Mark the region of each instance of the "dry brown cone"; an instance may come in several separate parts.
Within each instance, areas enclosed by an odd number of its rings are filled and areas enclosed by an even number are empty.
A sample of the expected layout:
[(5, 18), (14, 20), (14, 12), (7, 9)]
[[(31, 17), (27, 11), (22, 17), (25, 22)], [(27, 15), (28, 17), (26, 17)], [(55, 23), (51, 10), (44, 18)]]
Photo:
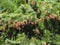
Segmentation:
[(19, 25), (16, 23), (14, 23), (13, 25), (14, 29), (15, 27), (17, 30)]
[(49, 15), (50, 20), (51, 19), (54, 19), (58, 17), (56, 14), (53, 14)]
[(40, 32), (37, 28), (34, 32), (37, 34), (40, 34)]
[(37, 23), (37, 22), (33, 22), (35, 26)]
[(58, 16), (57, 21), (59, 21), (60, 23), (60, 18)]
[(36, 4), (36, 1), (32, 0), (31, 4), (34, 5)]
[(35, 23), (31, 22), (32, 25), (35, 25), (33, 24)]
[(20, 27), (20, 21), (16, 23), (19, 25)]
[(22, 20), (21, 25), (25, 25), (25, 24)]

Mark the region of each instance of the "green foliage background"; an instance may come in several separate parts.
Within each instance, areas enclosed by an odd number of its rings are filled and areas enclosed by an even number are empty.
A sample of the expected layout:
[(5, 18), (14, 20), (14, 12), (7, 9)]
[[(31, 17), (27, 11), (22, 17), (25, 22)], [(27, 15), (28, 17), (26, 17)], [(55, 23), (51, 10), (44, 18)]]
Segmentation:
[[(6, 45), (4, 44), (9, 45), (41, 45), (41, 43), (45, 41), (46, 42), (53, 42), (55, 44), (56, 42), (56, 45), (59, 44), (60, 44), (60, 35), (59, 34), (55, 34), (55, 35), (48, 30), (44, 27), (44, 24), (41, 20), (40, 23), (39, 21), (36, 17), (36, 12), (32, 9), (30, 5), (31, 1), (31, 0), (28, 1), (28, 4), (26, 4), (25, 0), (0, 0), (0, 19), (1, 17), (3, 21), (5, 26), (5, 22), (10, 19), (13, 19), (14, 21), (23, 20), (29, 19), (33, 21), (36, 21), (39, 22), (39, 27), (40, 28), (45, 32), (46, 31), (46, 32), (45, 34), (44, 32), (44, 36), (40, 38), (43, 38), (41, 40), (37, 39), (36, 39), (34, 36), (31, 40), (27, 39), (26, 35), (22, 34), (18, 34), (17, 39), (13, 41), (11, 38), (11, 40), (7, 39), (6, 40), (4, 43), (4, 39), (3, 39), (5, 34), (4, 33), (1, 35), (4, 35), (0, 37), (0, 44), (2, 45)], [(37, 4), (37, 5), (42, 12), (41, 13), (41, 18), (45, 17), (47, 14), (44, 12), (47, 10), (51, 13), (57, 14), (60, 18), (60, 2), (59, 2), (56, 0), (42, 0), (44, 1), (40, 0), (36, 0)], [(25, 10), (22, 10), (22, 8), (25, 8)], [(53, 37), (49, 37), (52, 35), (53, 35)], [(23, 13), (23, 11), (24, 11), (24, 12)]]

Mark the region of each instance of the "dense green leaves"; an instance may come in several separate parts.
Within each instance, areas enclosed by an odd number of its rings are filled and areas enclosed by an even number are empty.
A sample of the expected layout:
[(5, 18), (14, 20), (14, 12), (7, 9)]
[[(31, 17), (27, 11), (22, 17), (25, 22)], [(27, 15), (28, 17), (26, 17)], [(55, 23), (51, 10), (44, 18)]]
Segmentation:
[[(10, 45), (41, 45), (42, 41), (48, 42), (52, 42), (54, 45), (55, 43), (57, 44), (55, 45), (60, 44), (60, 34), (56, 34), (57, 31), (59, 31), (60, 25), (59, 27), (60, 23), (56, 23), (56, 22), (54, 23), (58, 24), (58, 26), (56, 25), (53, 26), (57, 26), (56, 29), (52, 29), (53, 25), (50, 23), (52, 23), (48, 17), (46, 24), (47, 26), (44, 25), (44, 19), (51, 14), (56, 14), (58, 17), (59, 19), (60, 15), (60, 2), (56, 0), (36, 0), (37, 3), (36, 4), (39, 10), (41, 10), (41, 12), (40, 19), (37, 18), (37, 11), (34, 11), (34, 10), (31, 6), (32, 1), (31, 3), (32, 0), (28, 0), (28, 3), (26, 3), (26, 0), (0, 0), (0, 19), (2, 20), (3, 24), (2, 28), (3, 27), (5, 27), (5, 25), (6, 21), (12, 19), (14, 23), (15, 22), (20, 21), (24, 21), (28, 19), (32, 21), (38, 22), (38, 27), (37, 28), (41, 29), (42, 32), (43, 30), (43, 36), (42, 34), (40, 41), (37, 37), (36, 39), (36, 36), (29, 40), (25, 34), (20, 33), (17, 35), (17, 39), (16, 40), (10, 39), (12, 40), (6, 39), (4, 43), (4, 39), (4, 38), (6, 34), (5, 32), (3, 32), (1, 37), (0, 38), (0, 44), (3, 45), (4, 45), (5, 42), (5, 44)], [(50, 30), (46, 28), (52, 28)], [(13, 24), (9, 25), (12, 26), (12, 25)], [(7, 33), (8, 31), (9, 31), (8, 29)], [(36, 7), (35, 6), (35, 8), (36, 8)], [(41, 19), (42, 19), (42, 20), (41, 21)], [(58, 27), (58, 28), (57, 29), (57, 27)], [(51, 31), (52, 31), (52, 32), (51, 33)], [(38, 35), (37, 36), (38, 38)]]

